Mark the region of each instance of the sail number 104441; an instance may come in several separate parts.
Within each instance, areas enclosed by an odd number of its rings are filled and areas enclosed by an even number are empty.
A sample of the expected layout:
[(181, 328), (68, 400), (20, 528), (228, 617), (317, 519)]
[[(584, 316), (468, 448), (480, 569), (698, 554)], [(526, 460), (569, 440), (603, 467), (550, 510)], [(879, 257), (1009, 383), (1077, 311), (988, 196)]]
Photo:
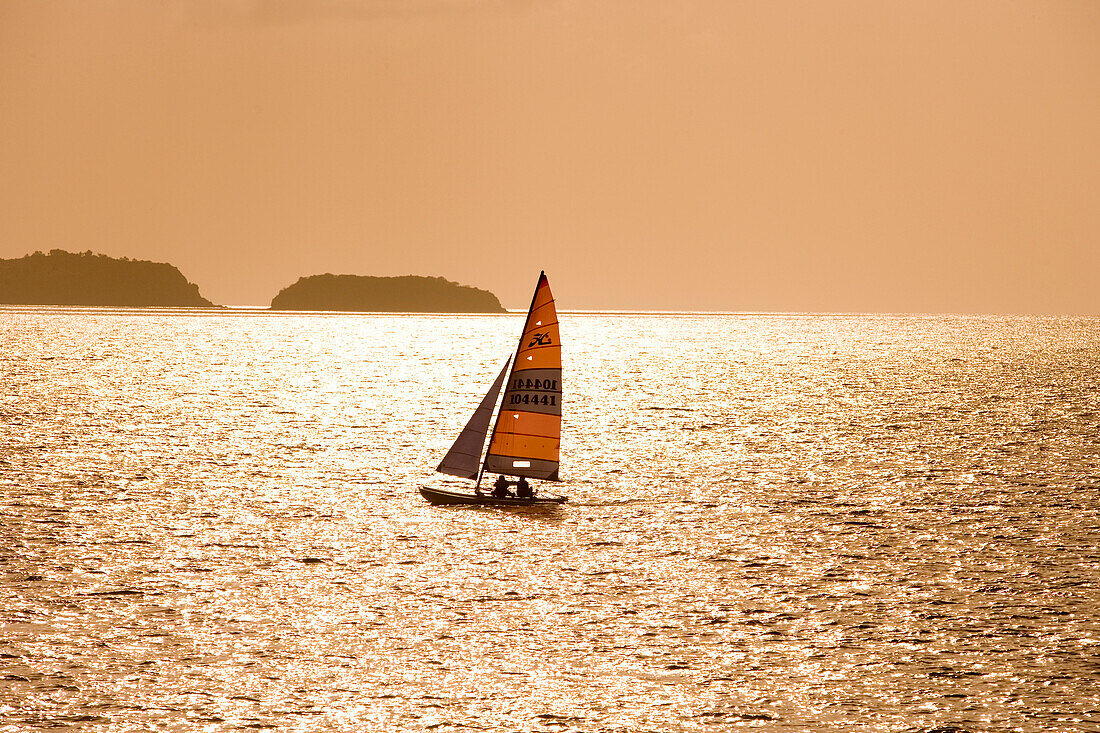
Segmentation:
[(516, 393), (510, 396), (509, 404), (514, 405), (535, 405), (554, 406), (557, 404), (556, 399), (556, 395), (521, 394)]
[(516, 377), (509, 386), (510, 389), (517, 390), (529, 390), (558, 391), (558, 379), (536, 379)]

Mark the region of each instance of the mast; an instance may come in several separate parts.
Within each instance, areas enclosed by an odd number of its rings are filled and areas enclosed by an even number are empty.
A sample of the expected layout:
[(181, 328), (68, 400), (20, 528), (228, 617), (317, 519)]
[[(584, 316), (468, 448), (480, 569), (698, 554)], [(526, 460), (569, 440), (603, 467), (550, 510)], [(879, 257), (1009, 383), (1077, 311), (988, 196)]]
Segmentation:
[[(545, 278), (545, 271), (542, 270), (533, 293), (531, 303), (529, 306), (527, 318), (519, 338), (515, 353), (510, 358), (511, 369), (508, 375), (508, 382), (511, 382), (512, 374), (514, 373), (517, 360), (519, 353), (522, 348), (527, 323), (530, 319), (539, 290), (539, 288)], [(479, 488), (482, 477), (485, 472), (489, 457), (489, 452), (486, 451), (481, 467), (478, 473), (475, 488)], [(502, 412), (504, 407), (503, 401), (497, 410), (492, 432), (491, 434), (495, 435), (499, 426)]]

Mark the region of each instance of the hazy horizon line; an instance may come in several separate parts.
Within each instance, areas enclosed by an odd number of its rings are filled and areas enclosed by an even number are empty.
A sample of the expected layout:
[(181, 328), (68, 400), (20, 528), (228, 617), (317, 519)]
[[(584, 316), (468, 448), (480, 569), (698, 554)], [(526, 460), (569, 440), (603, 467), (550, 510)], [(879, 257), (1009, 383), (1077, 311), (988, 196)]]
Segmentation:
[[(275, 309), (265, 305), (161, 306), (81, 305), (48, 304), (0, 304), (0, 311), (91, 311), (100, 313), (146, 311), (159, 313), (178, 312), (182, 315), (252, 315), (383, 316), (501, 317), (521, 316), (527, 313), (527, 308), (505, 308), (505, 313), (458, 312), (438, 311), (364, 311)], [(677, 310), (608, 309), (558, 309), (560, 315), (660, 316), (819, 317), (887, 317), (910, 318), (950, 317), (967, 318), (1033, 318), (1050, 320), (1065, 319), (1094, 320), (1100, 319), (1100, 314), (1064, 313), (923, 311), (787, 311)]]

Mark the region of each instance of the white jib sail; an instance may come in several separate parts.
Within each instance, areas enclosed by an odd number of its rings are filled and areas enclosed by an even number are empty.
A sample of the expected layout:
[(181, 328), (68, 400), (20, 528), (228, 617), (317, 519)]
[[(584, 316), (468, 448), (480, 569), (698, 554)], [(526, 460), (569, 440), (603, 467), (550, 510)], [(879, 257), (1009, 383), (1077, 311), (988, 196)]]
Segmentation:
[(470, 479), (477, 479), (482, 455), (490, 422), (494, 414), (497, 400), (508, 370), (509, 362), (506, 362), (497, 378), (454, 443), (437, 468), (437, 472)]

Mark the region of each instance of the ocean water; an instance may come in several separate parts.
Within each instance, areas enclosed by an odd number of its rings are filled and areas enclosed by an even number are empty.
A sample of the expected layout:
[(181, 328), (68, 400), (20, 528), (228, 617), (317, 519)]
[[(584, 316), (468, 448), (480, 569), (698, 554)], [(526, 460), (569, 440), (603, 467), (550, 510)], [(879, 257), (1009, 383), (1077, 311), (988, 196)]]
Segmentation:
[(523, 316), (344, 315), (4, 307), (0, 316), (0, 730), (543, 731), (1100, 731), (1100, 319), (936, 316), (562, 314), (565, 402), (561, 491), (572, 501), (556, 512), (430, 507), (416, 494), (514, 347)]

